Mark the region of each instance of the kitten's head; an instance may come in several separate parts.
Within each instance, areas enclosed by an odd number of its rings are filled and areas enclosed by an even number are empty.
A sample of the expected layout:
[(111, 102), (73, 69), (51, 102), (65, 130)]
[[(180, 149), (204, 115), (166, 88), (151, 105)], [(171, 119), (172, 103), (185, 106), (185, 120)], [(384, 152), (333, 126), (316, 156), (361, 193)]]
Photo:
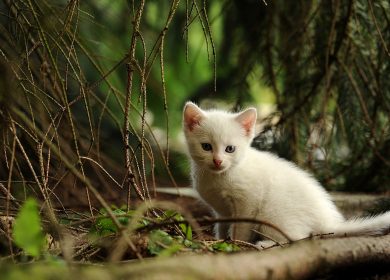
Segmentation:
[(215, 110), (209, 111), (205, 111), (201, 109), (193, 103), (189, 102), (184, 106), (183, 119), (183, 127), (189, 151), (192, 159), (200, 168), (217, 173), (221, 173), (236, 165), (240, 162), (250, 145), (255, 133), (254, 129), (257, 115), (256, 109), (250, 108), (239, 113), (231, 113)]

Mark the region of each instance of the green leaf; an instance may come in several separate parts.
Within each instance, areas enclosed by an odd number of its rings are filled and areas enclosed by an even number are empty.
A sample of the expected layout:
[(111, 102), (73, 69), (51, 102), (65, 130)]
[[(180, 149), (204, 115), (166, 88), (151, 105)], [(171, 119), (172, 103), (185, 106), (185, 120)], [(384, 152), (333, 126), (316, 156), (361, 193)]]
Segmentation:
[[(110, 217), (102, 217), (97, 219), (95, 224), (91, 231), (96, 233), (101, 236), (106, 236), (117, 232), (118, 230), (117, 226), (114, 223)], [(112, 211), (115, 216), (119, 216), (118, 220), (121, 224), (126, 226), (128, 224), (129, 220), (130, 219), (126, 216), (122, 216), (127, 214), (126, 213), (126, 212), (120, 209), (116, 209)], [(99, 212), (103, 215), (107, 215), (107, 210), (103, 209)]]
[(98, 218), (95, 225), (96, 231), (99, 235), (104, 236), (108, 235), (112, 233), (116, 233), (117, 232), (117, 228), (113, 222), (111, 218)]
[(161, 257), (167, 257), (171, 256), (182, 249), (183, 247), (184, 246), (178, 243), (173, 243), (173, 244), (166, 248), (165, 248), (159, 252), (158, 256)]
[(121, 216), (122, 217), (118, 217), (118, 221), (123, 225), (128, 225), (129, 219), (130, 218), (126, 216), (122, 216), (127, 214), (126, 212), (120, 209), (116, 209), (112, 212), (117, 216)]
[[(161, 220), (165, 221), (171, 219), (178, 221), (183, 221), (185, 220), (183, 216), (175, 211), (173, 210), (166, 210), (161, 218)], [(179, 226), (181, 229), (187, 240), (192, 240), (192, 230), (191, 226), (186, 223), (180, 223)]]
[(173, 241), (173, 238), (167, 232), (160, 230), (154, 230), (150, 232), (148, 245), (147, 247), (150, 253), (154, 255), (159, 255), (165, 248), (163, 247), (168, 247), (172, 245)]
[(179, 225), (182, 231), (185, 235), (187, 240), (192, 240), (192, 227), (188, 224), (183, 223), (179, 224)]
[(212, 245), (212, 249), (219, 251), (226, 252), (232, 252), (239, 251), (240, 249), (240, 247), (234, 244), (226, 242), (219, 242)]
[(160, 257), (166, 257), (171, 256), (182, 249), (184, 245), (178, 242), (177, 243), (176, 237), (173, 237), (166, 232), (162, 230), (155, 230), (150, 232), (149, 236), (148, 249), (151, 254), (156, 255)]
[(13, 231), (13, 238), (16, 245), (22, 249), (28, 254), (35, 257), (39, 256), (42, 251), (45, 241), (41, 226), (41, 220), (39, 214), (37, 202), (32, 198), (28, 198), (23, 205), (20, 210), (15, 220)]
[(166, 220), (173, 219), (177, 221), (183, 221), (184, 219), (184, 217), (179, 213), (178, 213), (174, 210), (165, 210), (162, 217), (161, 216), (161, 220)]

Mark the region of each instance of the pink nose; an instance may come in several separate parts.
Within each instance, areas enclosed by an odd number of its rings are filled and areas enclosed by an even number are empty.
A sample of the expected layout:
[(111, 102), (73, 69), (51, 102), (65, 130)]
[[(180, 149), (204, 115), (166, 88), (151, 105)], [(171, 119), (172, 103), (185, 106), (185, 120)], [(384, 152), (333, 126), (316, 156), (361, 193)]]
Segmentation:
[(222, 162), (222, 160), (217, 159), (213, 159), (213, 161), (216, 168), (217, 166), (217, 168), (221, 166)]

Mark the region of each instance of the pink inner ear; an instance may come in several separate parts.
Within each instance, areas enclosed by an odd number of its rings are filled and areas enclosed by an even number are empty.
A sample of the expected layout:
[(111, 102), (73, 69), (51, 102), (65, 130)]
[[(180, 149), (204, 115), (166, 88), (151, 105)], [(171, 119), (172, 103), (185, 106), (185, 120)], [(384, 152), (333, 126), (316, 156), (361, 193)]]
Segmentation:
[(191, 131), (193, 130), (195, 126), (199, 125), (200, 121), (202, 117), (202, 114), (200, 110), (196, 105), (192, 104), (187, 104), (184, 110), (184, 118), (185, 126)]
[(253, 131), (257, 116), (256, 109), (252, 108), (249, 109), (243, 112), (236, 117), (237, 120), (242, 126), (245, 130), (246, 131), (246, 135), (249, 136), (252, 132)]
[(194, 118), (186, 119), (186, 124), (187, 128), (191, 131), (193, 130), (195, 126), (199, 125), (200, 118), (199, 118), (196, 116), (192, 117)]
[(246, 131), (246, 135), (250, 135), (248, 134), (250, 133), (253, 126), (253, 122), (252, 122), (248, 120), (247, 122), (242, 122), (242, 126), (244, 127)]

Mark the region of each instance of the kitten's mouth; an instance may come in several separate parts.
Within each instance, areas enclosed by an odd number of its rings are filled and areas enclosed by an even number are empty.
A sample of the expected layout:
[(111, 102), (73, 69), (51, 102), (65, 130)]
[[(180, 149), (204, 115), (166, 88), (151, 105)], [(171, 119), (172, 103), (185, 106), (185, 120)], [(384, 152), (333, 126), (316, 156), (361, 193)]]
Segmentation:
[(215, 166), (211, 166), (210, 169), (215, 173), (221, 173), (225, 171), (226, 171), (227, 168), (225, 167), (220, 167), (222, 166), (217, 167)]

